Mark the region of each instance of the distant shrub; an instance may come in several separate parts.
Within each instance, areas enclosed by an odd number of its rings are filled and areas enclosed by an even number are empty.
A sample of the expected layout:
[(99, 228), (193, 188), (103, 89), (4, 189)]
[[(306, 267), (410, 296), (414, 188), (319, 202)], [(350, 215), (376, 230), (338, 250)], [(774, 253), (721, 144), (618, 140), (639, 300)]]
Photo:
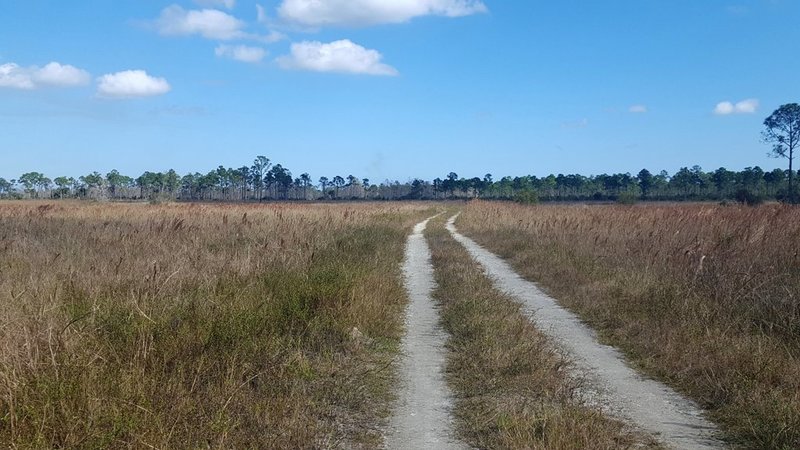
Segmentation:
[[(785, 203), (790, 203), (791, 199), (788, 188), (782, 188), (775, 194), (775, 198), (779, 201)], [(800, 198), (800, 188), (797, 186), (794, 187), (795, 195), (795, 199)]]
[(531, 189), (526, 189), (515, 194), (514, 199), (517, 203), (526, 204), (539, 204), (539, 198), (538, 194), (535, 190)]
[(736, 192), (735, 197), (736, 200), (741, 203), (750, 206), (754, 206), (764, 203), (764, 198), (760, 195), (755, 193), (747, 189), (741, 189)]
[(625, 205), (632, 205), (637, 202), (637, 198), (635, 194), (631, 192), (627, 191), (619, 194), (617, 198), (617, 203)]
[(175, 200), (174, 196), (168, 193), (153, 193), (148, 196), (148, 203), (152, 205), (159, 205), (174, 202)]

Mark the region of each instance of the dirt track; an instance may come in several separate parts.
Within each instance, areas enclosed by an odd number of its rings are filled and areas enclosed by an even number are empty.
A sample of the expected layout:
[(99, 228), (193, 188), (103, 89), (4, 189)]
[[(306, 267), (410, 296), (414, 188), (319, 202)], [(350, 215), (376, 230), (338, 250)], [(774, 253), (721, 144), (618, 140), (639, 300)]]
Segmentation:
[(467, 447), (454, 440), (451, 412), (452, 407), (450, 395), (444, 377), (446, 334), (439, 328), (439, 317), (432, 300), (431, 293), (435, 285), (430, 251), (423, 234), (429, 219), (417, 225), (408, 240), (404, 266), (405, 282), (410, 301), (407, 312), (406, 327), (407, 331), (402, 343), (403, 358), (400, 369), (402, 385), (400, 389), (398, 403), (392, 418), (386, 440), (388, 449), (461, 449)]
[(597, 404), (610, 413), (627, 421), (637, 428), (652, 434), (667, 446), (679, 449), (699, 449), (724, 448), (723, 444), (714, 437), (717, 431), (714, 425), (705, 419), (699, 407), (664, 384), (643, 377), (627, 365), (622, 355), (615, 348), (598, 343), (593, 331), (581, 322), (575, 315), (559, 306), (556, 301), (544, 294), (535, 284), (523, 279), (503, 260), (457, 232), (454, 224), (457, 214), (448, 221), (447, 227), (455, 239), (462, 244), (495, 282), (496, 286), (519, 301), (537, 327), (548, 335), (569, 355), (589, 383), (585, 393), (589, 401)]

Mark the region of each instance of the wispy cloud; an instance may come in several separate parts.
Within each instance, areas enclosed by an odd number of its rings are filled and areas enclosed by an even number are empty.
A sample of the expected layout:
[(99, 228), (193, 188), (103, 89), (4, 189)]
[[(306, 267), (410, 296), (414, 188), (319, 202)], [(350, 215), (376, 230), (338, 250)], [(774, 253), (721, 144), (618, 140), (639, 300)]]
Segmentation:
[(759, 99), (747, 99), (736, 103), (729, 101), (724, 101), (717, 104), (713, 111), (715, 115), (751, 114), (757, 112), (759, 105)]
[(110, 74), (104, 75), (98, 79), (98, 85), (97, 92), (99, 97), (115, 99), (123, 99), (156, 96), (166, 94), (171, 90), (171, 86), (164, 78), (152, 77), (142, 70), (129, 70)]
[(458, 17), (487, 12), (489, 10), (481, 0), (315, 0), (283, 0), (278, 9), (278, 15), (286, 21), (306, 26), (316, 27), (323, 26), (364, 26), (387, 23), (402, 23), (421, 16), (433, 15), (451, 17)]
[(633, 105), (629, 107), (628, 111), (631, 113), (638, 114), (643, 114), (648, 112), (649, 110), (647, 106), (646, 105), (636, 104), (638, 105)]
[(561, 125), (562, 128), (567, 129), (580, 129), (588, 127), (590, 122), (588, 118), (584, 118), (579, 120), (573, 121), (563, 122)]
[(223, 7), (229, 9), (233, 9), (236, 4), (236, 0), (194, 0), (194, 2), (202, 7), (210, 7), (214, 8), (219, 7)]
[(267, 54), (267, 51), (262, 48), (242, 45), (230, 46), (232, 45), (219, 45), (215, 50), (216, 56), (221, 57), (229, 58), (237, 61), (251, 63), (256, 63), (262, 61)]
[(378, 51), (365, 48), (348, 40), (341, 40), (329, 43), (325, 43), (314, 41), (308, 41), (292, 44), (290, 55), (280, 57), (276, 60), (283, 69), (343, 73), (388, 76), (395, 76), (399, 74), (395, 68), (382, 62), (383, 57)]
[(0, 87), (27, 90), (32, 90), (37, 88), (50, 86), (57, 87), (68, 87), (81, 86), (89, 84), (91, 80), (91, 75), (86, 71), (70, 65), (63, 65), (57, 62), (52, 62), (42, 67), (33, 66), (25, 68), (13, 63), (9, 63), (0, 65)]
[(187, 10), (177, 5), (171, 5), (163, 10), (155, 23), (157, 29), (160, 34), (167, 36), (178, 36), (199, 35), (208, 39), (223, 40), (240, 39), (246, 37), (245, 28), (246, 24), (242, 21), (225, 12), (213, 9), (193, 10)]
[(265, 9), (262, 5), (258, 4), (256, 4), (257, 17), (257, 21), (260, 23), (264, 24), (268, 23), (269, 19), (268, 14), (267, 14)]
[[(171, 5), (162, 10), (158, 18), (152, 24), (159, 34), (166, 36), (200, 36), (207, 39), (219, 41), (244, 40), (249, 40), (267, 43), (273, 43), (287, 38), (284, 34), (273, 30), (265, 34), (247, 32), (248, 24), (232, 15), (226, 12), (215, 9), (187, 10), (178, 5)], [(259, 21), (266, 26), (267, 19), (263, 7), (257, 6)], [(218, 4), (222, 2), (216, 1), (214, 2), (201, 2), (205, 4)]]

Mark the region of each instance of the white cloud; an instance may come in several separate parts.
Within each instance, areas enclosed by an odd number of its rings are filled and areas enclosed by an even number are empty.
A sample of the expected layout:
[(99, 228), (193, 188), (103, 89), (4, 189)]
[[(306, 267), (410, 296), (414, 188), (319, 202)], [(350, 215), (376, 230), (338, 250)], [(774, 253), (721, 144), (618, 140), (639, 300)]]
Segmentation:
[(760, 103), (758, 99), (747, 99), (734, 104), (729, 101), (719, 102), (714, 109), (714, 114), (719, 115), (746, 114), (752, 114), (757, 112)]
[(236, 4), (236, 0), (194, 0), (195, 3), (203, 7), (223, 7), (229, 9), (233, 9)]
[[(270, 30), (268, 34), (263, 36), (252, 36), (252, 39), (267, 43), (272, 43), (280, 41), (285, 39), (288, 37), (286, 35), (280, 32), (274, 30)], [(270, 19), (264, 7), (256, 3), (257, 19), (258, 23), (266, 26), (270, 26)]]
[(714, 114), (719, 115), (729, 115), (734, 113), (735, 107), (732, 103), (728, 101), (724, 101), (717, 104), (714, 110)]
[(307, 26), (343, 25), (360, 26), (388, 23), (401, 23), (420, 16), (433, 15), (451, 17), (458, 17), (487, 12), (487, 8), (481, 0), (283, 0), (278, 9), (279, 16), (285, 20)]
[(35, 88), (35, 85), (32, 80), (29, 72), (14, 63), (8, 63), (6, 64), (0, 65), (0, 87), (5, 87), (9, 88), (30, 90)]
[(215, 50), (216, 56), (229, 58), (243, 62), (254, 63), (262, 61), (267, 53), (263, 48), (240, 45), (235, 46), (225, 45), (219, 45)]
[(240, 39), (247, 36), (243, 31), (245, 23), (222, 11), (212, 9), (194, 10), (186, 10), (177, 5), (171, 5), (163, 10), (160, 16), (156, 21), (156, 27), (161, 34), (169, 36), (197, 34), (209, 39), (224, 40)]
[(39, 85), (62, 86), (76, 86), (87, 85), (91, 80), (91, 75), (87, 72), (70, 65), (62, 65), (56, 62), (51, 62), (44, 67), (33, 72), (32, 77), (34, 82)]
[(30, 90), (45, 86), (66, 87), (80, 86), (88, 84), (91, 79), (91, 75), (87, 72), (70, 65), (63, 65), (57, 62), (52, 62), (41, 68), (35, 66), (24, 68), (14, 63), (9, 63), (0, 65), (0, 87), (5, 87), (19, 89)]
[(629, 107), (629, 111), (630, 113), (639, 114), (647, 113), (649, 108), (645, 105), (633, 105)]
[(154, 96), (165, 94), (171, 90), (169, 83), (163, 78), (152, 77), (142, 70), (131, 70), (104, 75), (98, 79), (98, 87), (97, 92), (100, 97), (111, 98), (130, 98)]
[(398, 71), (394, 68), (381, 62), (383, 57), (378, 51), (365, 48), (348, 40), (341, 40), (329, 43), (323, 43), (315, 41), (308, 41), (292, 44), (291, 49), (291, 55), (281, 57), (276, 60), (283, 69), (306, 70), (310, 71), (393, 76), (398, 75)]
[(272, 30), (268, 34), (264, 35), (251, 35), (250, 38), (254, 40), (259, 41), (270, 44), (281, 41), (287, 38), (287, 36), (280, 32)]
[(748, 99), (737, 103), (735, 106), (736, 113), (751, 114), (757, 112), (759, 105), (759, 100), (755, 99)]

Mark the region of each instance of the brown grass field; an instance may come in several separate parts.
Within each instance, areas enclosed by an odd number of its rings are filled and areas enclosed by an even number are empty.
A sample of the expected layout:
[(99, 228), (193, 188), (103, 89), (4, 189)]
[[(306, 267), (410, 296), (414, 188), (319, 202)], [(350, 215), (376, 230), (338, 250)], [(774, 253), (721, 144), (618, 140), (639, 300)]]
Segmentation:
[[(405, 241), (415, 223), (455, 204), (401, 203), (219, 205), (201, 204), (139, 204), (0, 201), (0, 448), (380, 448), (396, 390), (396, 362), (407, 301), (401, 270)], [(622, 349), (637, 368), (679, 389), (707, 409), (735, 447), (800, 449), (800, 209), (770, 204), (755, 208), (684, 204), (526, 206), (478, 201), (467, 204), (457, 224), (461, 231), (508, 260), (525, 277), (536, 282), (598, 330), (603, 340)], [(519, 311), (519, 306), (497, 290), (442, 228), (441, 216), (426, 235), (433, 251), (443, 326), (450, 333), (447, 380), (456, 397), (456, 417), (464, 440), (481, 448), (618, 448), (654, 444), (576, 400), (575, 380), (564, 376), (569, 365)]]
[[(430, 205), (410, 204), (307, 205), (301, 206), (269, 205), (122, 205), (118, 204), (0, 202), (0, 448), (296, 448), (377, 445), (392, 396), (393, 371), (389, 367), (398, 350), (406, 301), (399, 270), (408, 229), (429, 213)], [(357, 327), (365, 338), (352, 339), (352, 328)]]
[(705, 205), (569, 206), (526, 206), (475, 201), (466, 207), (457, 224), (461, 231), (509, 261), (525, 277), (536, 282), (598, 330), (605, 341), (621, 348), (642, 370), (673, 385), (706, 407), (734, 444), (750, 448), (800, 449), (800, 212), (798, 208), (776, 205), (749, 207)]

